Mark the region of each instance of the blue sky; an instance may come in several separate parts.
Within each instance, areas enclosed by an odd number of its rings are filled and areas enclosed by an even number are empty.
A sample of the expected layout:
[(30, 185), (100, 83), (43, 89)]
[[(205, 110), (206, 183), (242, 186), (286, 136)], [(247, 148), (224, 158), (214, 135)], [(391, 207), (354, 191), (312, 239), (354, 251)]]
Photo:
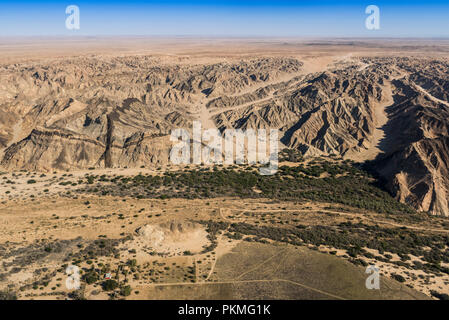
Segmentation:
[[(353, 0), (341, 1), (319, 0), (314, 1), (264, 0), (229, 0), (209, 1), (201, 0), (179, 1), (162, 0), (148, 1), (131, 0), (126, 2), (97, 0), (89, 1), (19, 1), (0, 1), (0, 36), (12, 36), (23, 35), (27, 36), (88, 35), (154, 35), (171, 36), (175, 35), (198, 36), (244, 36), (289, 37), (449, 37), (449, 1), (428, 0), (424, 1), (406, 0), (380, 1), (359, 1)], [(80, 8), (81, 30), (70, 31), (65, 28), (65, 7), (72, 4), (76, 5)], [(372, 4), (380, 7), (380, 30), (366, 30), (365, 25), (365, 8)]]

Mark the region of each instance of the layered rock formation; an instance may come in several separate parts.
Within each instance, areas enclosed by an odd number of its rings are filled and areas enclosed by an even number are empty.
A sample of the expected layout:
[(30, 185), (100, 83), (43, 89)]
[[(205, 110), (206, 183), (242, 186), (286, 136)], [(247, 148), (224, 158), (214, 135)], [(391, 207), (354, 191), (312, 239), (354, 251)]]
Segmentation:
[(449, 65), (445, 60), (416, 58), (359, 58), (332, 65), (321, 72), (309, 73), (302, 70), (303, 61), (287, 57), (261, 57), (224, 60), (216, 63), (189, 63), (178, 58), (170, 60), (148, 56), (136, 56), (107, 58), (93, 56), (56, 60), (47, 63), (3, 65), (0, 69), (0, 144), (1, 166), (7, 170), (26, 169), (30, 170), (79, 169), (94, 167), (136, 167), (168, 163), (170, 147), (169, 134), (173, 128), (190, 128), (193, 120), (205, 121), (221, 130), (228, 128), (279, 128), (282, 145), (302, 151), (306, 156), (335, 155), (361, 162), (372, 159), (375, 169), (386, 182), (386, 186), (399, 200), (410, 203), (418, 209), (438, 214), (449, 215), (447, 199), (449, 183), (448, 165), (449, 149)]

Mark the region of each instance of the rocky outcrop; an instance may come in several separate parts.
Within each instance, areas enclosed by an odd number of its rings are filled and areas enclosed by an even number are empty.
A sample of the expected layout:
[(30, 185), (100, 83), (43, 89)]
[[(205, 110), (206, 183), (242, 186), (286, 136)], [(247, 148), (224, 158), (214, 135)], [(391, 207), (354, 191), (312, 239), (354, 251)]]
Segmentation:
[(104, 145), (100, 142), (85, 136), (64, 130), (54, 130), (43, 128), (37, 128), (32, 130), (29, 136), (19, 142), (12, 145), (6, 149), (1, 163), (5, 168), (10, 169), (46, 170), (59, 169), (63, 170), (89, 168), (97, 165), (104, 151)]

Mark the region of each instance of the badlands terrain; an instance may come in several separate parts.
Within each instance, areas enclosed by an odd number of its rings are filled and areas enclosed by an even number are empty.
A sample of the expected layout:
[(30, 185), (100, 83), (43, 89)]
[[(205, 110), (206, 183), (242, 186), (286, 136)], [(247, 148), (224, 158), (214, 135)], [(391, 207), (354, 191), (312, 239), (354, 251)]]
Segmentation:
[[(356, 40), (240, 39), (78, 38), (72, 39), (0, 39), (0, 274), (0, 298), (41, 299), (403, 299), (449, 299), (449, 205), (447, 201), (449, 182), (449, 42), (441, 40)], [(200, 121), (204, 129), (279, 129), (280, 163), (276, 175), (260, 176), (257, 165), (175, 166), (169, 162), (171, 130), (192, 127), (193, 121)], [(380, 290), (366, 290), (366, 266), (376, 264), (381, 272)], [(66, 288), (67, 266), (77, 266), (80, 271), (80, 289)]]

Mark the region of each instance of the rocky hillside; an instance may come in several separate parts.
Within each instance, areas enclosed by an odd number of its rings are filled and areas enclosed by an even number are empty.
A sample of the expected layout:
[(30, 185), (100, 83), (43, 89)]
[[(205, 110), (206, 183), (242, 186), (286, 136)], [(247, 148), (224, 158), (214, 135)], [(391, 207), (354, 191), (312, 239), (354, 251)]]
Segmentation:
[(173, 128), (190, 128), (193, 120), (199, 120), (207, 127), (214, 126), (221, 130), (228, 128), (277, 128), (281, 131), (280, 141), (284, 146), (299, 150), (306, 156), (333, 155), (361, 162), (369, 161), (385, 182), (386, 187), (400, 200), (412, 204), (416, 209), (449, 216), (448, 198), (449, 176), (449, 64), (444, 60), (418, 58), (376, 57), (344, 59), (330, 65), (319, 72), (308, 72), (302, 60), (290, 57), (255, 57), (233, 58), (211, 63), (190, 62), (187, 58), (164, 59), (151, 56), (89, 57), (57, 59), (38, 63), (19, 63), (0, 66), (0, 157), (3, 170), (67, 170), (94, 167), (134, 167), (167, 164), (171, 144), (168, 136)]

